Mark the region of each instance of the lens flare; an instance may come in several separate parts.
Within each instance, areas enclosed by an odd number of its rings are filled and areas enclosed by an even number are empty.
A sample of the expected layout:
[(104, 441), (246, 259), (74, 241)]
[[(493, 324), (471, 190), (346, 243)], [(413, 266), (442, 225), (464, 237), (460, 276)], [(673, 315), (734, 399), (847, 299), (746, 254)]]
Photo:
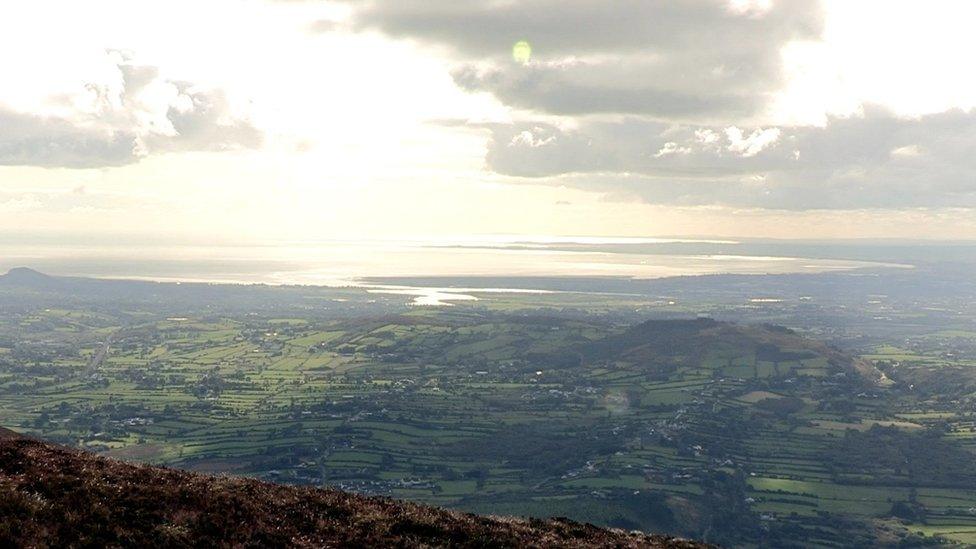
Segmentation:
[(513, 59), (520, 64), (526, 64), (531, 60), (532, 48), (529, 42), (523, 40), (517, 42), (513, 45), (512, 52)]

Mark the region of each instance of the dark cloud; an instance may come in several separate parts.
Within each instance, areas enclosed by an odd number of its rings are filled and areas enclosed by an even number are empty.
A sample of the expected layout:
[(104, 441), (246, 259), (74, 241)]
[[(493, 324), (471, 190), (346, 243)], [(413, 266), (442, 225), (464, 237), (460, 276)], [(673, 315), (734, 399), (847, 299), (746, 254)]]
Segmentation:
[[(135, 65), (125, 62), (118, 65), (123, 87), (114, 91), (107, 86), (89, 85), (88, 89), (94, 97), (95, 110), (71, 117), (42, 116), (0, 108), (0, 165), (26, 165), (43, 167), (92, 168), (119, 166), (137, 162), (148, 154), (185, 150), (214, 151), (259, 147), (262, 141), (262, 134), (249, 121), (234, 117), (222, 92), (196, 89), (188, 83), (161, 80), (156, 67)], [(172, 93), (172, 101), (169, 105), (149, 104), (142, 101), (141, 95), (149, 86), (166, 85)]]
[(631, 194), (649, 202), (694, 205), (711, 204), (790, 209), (897, 207), (976, 207), (976, 158), (970, 153), (976, 140), (976, 112), (952, 111), (911, 119), (900, 118), (874, 108), (860, 116), (831, 119), (825, 127), (744, 128), (673, 125), (636, 119), (620, 122), (588, 122), (571, 131), (544, 124), (489, 125), (491, 133), (487, 159), (490, 168), (502, 174), (535, 178), (555, 178), (560, 183), (601, 191)]
[(375, 27), (394, 36), (413, 37), (447, 44), (472, 57), (507, 57), (516, 40), (531, 41), (537, 51), (549, 55), (578, 55), (592, 53), (685, 52), (691, 49), (699, 53), (725, 56), (745, 51), (768, 51), (770, 39), (778, 43), (792, 37), (813, 37), (819, 34), (821, 25), (819, 3), (807, 0), (782, 0), (775, 2), (767, 12), (737, 13), (726, 0), (617, 0), (611, 3), (575, 0), (484, 1), (480, 0), (373, 0), (353, 3), (359, 27)]
[[(821, 30), (821, 11), (817, 0), (780, 0), (765, 11), (736, 11), (727, 0), (625, 0), (608, 3), (585, 0), (541, 0), (518, 2), (498, 2), (443, 0), (378, 0), (355, 3), (354, 22), (359, 29), (377, 29), (390, 35), (446, 45), (456, 50), (461, 63), (454, 73), (457, 83), (467, 89), (492, 92), (509, 105), (557, 114), (626, 113), (677, 119), (736, 118), (759, 111), (781, 82), (780, 49), (791, 40), (817, 38)], [(511, 46), (519, 40), (528, 40), (533, 46), (533, 62), (524, 65), (511, 61)]]
[[(486, 160), (489, 168), (502, 174), (631, 196), (656, 204), (721, 205), (786, 209), (831, 209), (976, 206), (976, 161), (970, 152), (976, 145), (976, 113), (954, 111), (908, 120), (871, 107), (861, 116), (830, 119), (825, 127), (753, 127), (784, 83), (782, 47), (796, 40), (818, 40), (822, 31), (822, 7), (818, 0), (775, 0), (768, 2), (717, 0), (623, 0), (603, 3), (589, 0), (352, 0), (352, 28), (379, 31), (389, 36), (448, 47), (457, 61), (452, 74), (456, 83), (465, 90), (490, 92), (505, 104), (528, 112), (529, 122), (487, 126), (491, 136)], [(532, 60), (523, 64), (512, 59), (512, 45), (523, 40), (532, 43)], [(541, 114), (555, 114), (560, 125), (532, 122)]]
[(489, 91), (509, 106), (562, 115), (609, 114), (626, 113), (687, 120), (714, 117), (739, 117), (752, 115), (763, 100), (762, 95), (727, 89), (701, 92), (689, 85), (683, 89), (639, 79), (633, 82), (623, 81), (622, 75), (634, 74), (638, 68), (630, 69), (622, 62), (611, 67), (604, 62), (594, 66), (587, 63), (575, 63), (570, 65), (511, 67), (500, 69), (479, 69), (473, 66), (465, 66), (454, 71), (453, 76), (459, 86), (470, 91)]

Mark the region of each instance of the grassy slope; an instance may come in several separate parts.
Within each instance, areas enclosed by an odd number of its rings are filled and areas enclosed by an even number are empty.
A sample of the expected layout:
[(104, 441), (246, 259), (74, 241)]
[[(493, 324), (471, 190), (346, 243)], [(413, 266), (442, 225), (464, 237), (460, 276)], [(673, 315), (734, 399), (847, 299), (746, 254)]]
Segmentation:
[(540, 521), (477, 516), (383, 498), (369, 498), (332, 490), (282, 486), (243, 478), (205, 476), (177, 470), (128, 464), (22, 437), (8, 430), (0, 432), (0, 546), (294, 546), (298, 547), (367, 546), (622, 547), (701, 547), (689, 541), (608, 530), (561, 520)]

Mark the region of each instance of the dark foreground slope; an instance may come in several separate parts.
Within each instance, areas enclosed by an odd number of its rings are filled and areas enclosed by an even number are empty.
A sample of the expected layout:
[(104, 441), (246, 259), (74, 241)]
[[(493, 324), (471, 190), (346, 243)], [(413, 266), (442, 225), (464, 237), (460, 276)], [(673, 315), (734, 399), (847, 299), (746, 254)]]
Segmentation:
[(693, 548), (703, 545), (678, 539), (613, 531), (562, 520), (528, 520), (477, 516), (383, 498), (369, 498), (332, 490), (283, 486), (241, 478), (212, 477), (158, 467), (132, 465), (49, 444), (0, 430), (0, 546), (253, 546), (270, 547), (375, 546), (642, 547)]

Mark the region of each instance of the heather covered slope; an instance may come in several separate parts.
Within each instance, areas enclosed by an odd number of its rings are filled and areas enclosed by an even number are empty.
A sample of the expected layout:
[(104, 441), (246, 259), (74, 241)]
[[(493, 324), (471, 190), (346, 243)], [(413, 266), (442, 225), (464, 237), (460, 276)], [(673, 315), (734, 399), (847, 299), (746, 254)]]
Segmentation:
[(640, 547), (700, 547), (696, 543), (659, 536), (645, 536), (559, 520), (545, 521), (482, 517), (383, 498), (369, 498), (332, 490), (277, 485), (249, 479), (205, 476), (172, 469), (128, 464), (18, 436), (10, 431), (0, 429), (0, 546), (294, 546), (298, 547), (351, 546)]

